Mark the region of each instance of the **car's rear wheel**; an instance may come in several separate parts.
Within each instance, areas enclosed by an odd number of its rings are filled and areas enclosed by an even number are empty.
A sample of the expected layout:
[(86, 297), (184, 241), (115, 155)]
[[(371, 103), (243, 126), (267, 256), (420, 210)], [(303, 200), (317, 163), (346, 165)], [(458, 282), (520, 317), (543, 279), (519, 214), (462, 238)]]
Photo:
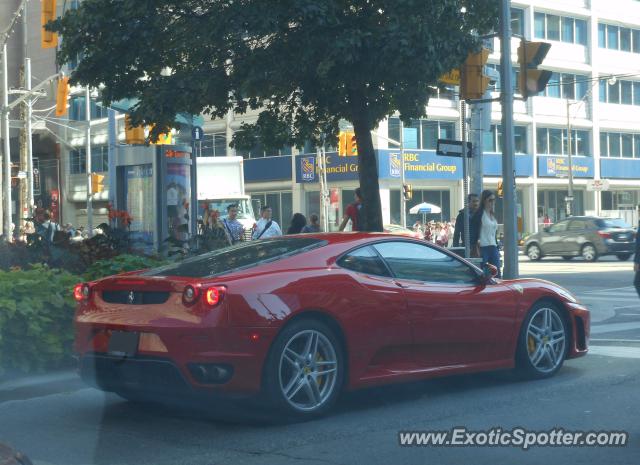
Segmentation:
[(618, 260), (623, 261), (624, 261), (628, 260), (631, 256), (633, 254), (626, 253), (624, 254), (617, 254), (617, 256)]
[(528, 246), (527, 251), (527, 256), (528, 256), (530, 260), (535, 261), (540, 260), (542, 257), (542, 252), (540, 248), (537, 244), (532, 244)]
[(566, 321), (557, 306), (549, 302), (541, 302), (533, 306), (523, 323), (519, 337), (516, 357), (517, 369), (524, 376), (528, 378), (545, 378), (554, 375), (561, 367), (566, 357), (568, 336), (568, 330)]
[(585, 261), (592, 262), (596, 261), (598, 257), (598, 254), (596, 248), (591, 244), (585, 244), (582, 248), (581, 250), (581, 254)]
[(271, 349), (265, 365), (265, 392), (274, 406), (297, 417), (313, 417), (327, 412), (334, 404), (342, 387), (344, 376), (344, 354), (340, 342), (332, 329), (323, 322), (312, 319), (303, 319), (294, 322), (285, 328), (277, 337)]
[(573, 256), (562, 256), (563, 259), (567, 261), (572, 260)]

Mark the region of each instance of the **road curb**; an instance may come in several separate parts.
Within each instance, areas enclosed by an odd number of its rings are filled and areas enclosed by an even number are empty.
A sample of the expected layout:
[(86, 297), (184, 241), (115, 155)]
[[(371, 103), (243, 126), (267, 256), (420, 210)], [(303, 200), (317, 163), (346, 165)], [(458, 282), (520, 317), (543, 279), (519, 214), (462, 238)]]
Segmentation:
[(67, 369), (39, 375), (21, 377), (0, 382), (0, 403), (12, 400), (21, 400), (80, 389), (85, 386), (75, 369)]

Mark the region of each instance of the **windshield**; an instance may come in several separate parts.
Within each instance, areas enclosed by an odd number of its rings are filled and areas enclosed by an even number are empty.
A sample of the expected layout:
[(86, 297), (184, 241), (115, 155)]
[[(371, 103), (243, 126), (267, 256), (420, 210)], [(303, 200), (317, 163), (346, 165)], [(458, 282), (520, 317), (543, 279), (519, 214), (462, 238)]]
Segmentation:
[(236, 204), (238, 207), (238, 219), (250, 219), (255, 221), (255, 217), (252, 206), (250, 201), (246, 199), (217, 199), (213, 200), (199, 200), (199, 210), (198, 215), (202, 216), (204, 212), (204, 205), (207, 205), (211, 212), (218, 210), (220, 214), (220, 218), (222, 219), (227, 217), (227, 207), (232, 204)]
[(605, 219), (601, 219), (597, 220), (598, 227), (609, 228), (631, 228), (623, 219), (619, 218), (609, 218)]
[(294, 255), (325, 244), (326, 242), (318, 239), (310, 238), (274, 238), (251, 242), (212, 252), (143, 273), (144, 276), (170, 276), (193, 277), (211, 277), (239, 270), (248, 268)]

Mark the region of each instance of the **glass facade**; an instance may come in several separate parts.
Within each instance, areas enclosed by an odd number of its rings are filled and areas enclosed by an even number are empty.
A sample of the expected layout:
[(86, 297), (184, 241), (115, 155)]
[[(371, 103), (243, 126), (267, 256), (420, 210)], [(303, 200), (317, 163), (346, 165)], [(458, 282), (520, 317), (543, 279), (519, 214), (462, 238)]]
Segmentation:
[(280, 226), (283, 232), (286, 232), (294, 212), (292, 210), (292, 191), (275, 191), (273, 192), (254, 192), (250, 193), (251, 199), (256, 216), (259, 218), (260, 212), (260, 207), (267, 205), (272, 208), (272, 217)]
[[(538, 223), (544, 223), (544, 218), (547, 217), (553, 223), (563, 220), (567, 217), (566, 210), (566, 202), (565, 198), (568, 197), (568, 190), (538, 190)], [(572, 211), (573, 215), (584, 215), (584, 190), (573, 189), (573, 196)]]
[[(453, 218), (455, 222), (456, 211), (452, 216), (451, 207), (451, 200), (449, 190), (418, 190), (414, 188), (412, 199), (406, 202), (406, 221), (408, 226), (414, 224), (416, 220), (422, 221), (423, 214), (413, 215), (409, 213), (410, 208), (423, 202), (434, 204), (442, 209), (442, 213), (438, 214), (430, 214), (426, 215), (426, 221), (449, 221)], [(391, 224), (400, 224), (400, 220), (401, 216), (400, 211), (400, 190), (390, 190), (390, 220)]]
[[(437, 139), (455, 139), (455, 122), (451, 121), (442, 121), (422, 119), (418, 120), (412, 120), (409, 124), (405, 124), (403, 133), (405, 149), (416, 149), (435, 150), (437, 146)], [(388, 118), (388, 137), (393, 140), (399, 141), (400, 137), (400, 119), (396, 117)]]

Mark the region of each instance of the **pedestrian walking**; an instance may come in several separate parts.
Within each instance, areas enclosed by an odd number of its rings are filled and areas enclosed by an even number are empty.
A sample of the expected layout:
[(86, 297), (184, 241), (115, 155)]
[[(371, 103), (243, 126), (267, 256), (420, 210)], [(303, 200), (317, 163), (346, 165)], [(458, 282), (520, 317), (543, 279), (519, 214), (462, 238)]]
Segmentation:
[(309, 218), (310, 223), (307, 225), (302, 229), (302, 233), (316, 233), (320, 232), (319, 218), (318, 214), (314, 213), (312, 213)]
[(237, 220), (238, 208), (237, 204), (230, 204), (227, 208), (227, 218), (223, 219), (223, 224), (229, 235), (231, 239), (232, 244), (239, 242), (242, 238), (244, 229), (241, 223)]
[(363, 216), (364, 209), (363, 200), (360, 187), (355, 189), (354, 198), (354, 202), (348, 205), (345, 212), (342, 222), (339, 227), (339, 231), (343, 231), (349, 221), (351, 221), (352, 227), (352, 231), (362, 231), (364, 228), (364, 214)]
[(272, 219), (272, 208), (266, 205), (261, 208), (261, 218), (258, 222), (255, 230), (252, 237), (254, 240), (261, 239), (272, 237), (282, 236), (282, 232), (279, 225), (276, 221)]
[(289, 226), (286, 233), (287, 235), (294, 234), (300, 234), (307, 223), (306, 218), (303, 214), (299, 213), (295, 213), (292, 218)]
[[(464, 208), (459, 211), (455, 221), (453, 239), (453, 247), (457, 247), (464, 246)], [(474, 213), (478, 210), (480, 202), (478, 195), (474, 193), (470, 193), (467, 197), (467, 206), (469, 213), (470, 220), (473, 217)], [(474, 237), (474, 234), (470, 234), (470, 237)]]
[(480, 207), (473, 217), (472, 222), (474, 226), (471, 241), (472, 247), (479, 247), (482, 260), (482, 266), (488, 263), (495, 265), (498, 271), (497, 278), (501, 278), (501, 271), (500, 256), (496, 240), (498, 224), (495, 215), (495, 207), (496, 197), (493, 191), (489, 190), (484, 190), (481, 195)]

